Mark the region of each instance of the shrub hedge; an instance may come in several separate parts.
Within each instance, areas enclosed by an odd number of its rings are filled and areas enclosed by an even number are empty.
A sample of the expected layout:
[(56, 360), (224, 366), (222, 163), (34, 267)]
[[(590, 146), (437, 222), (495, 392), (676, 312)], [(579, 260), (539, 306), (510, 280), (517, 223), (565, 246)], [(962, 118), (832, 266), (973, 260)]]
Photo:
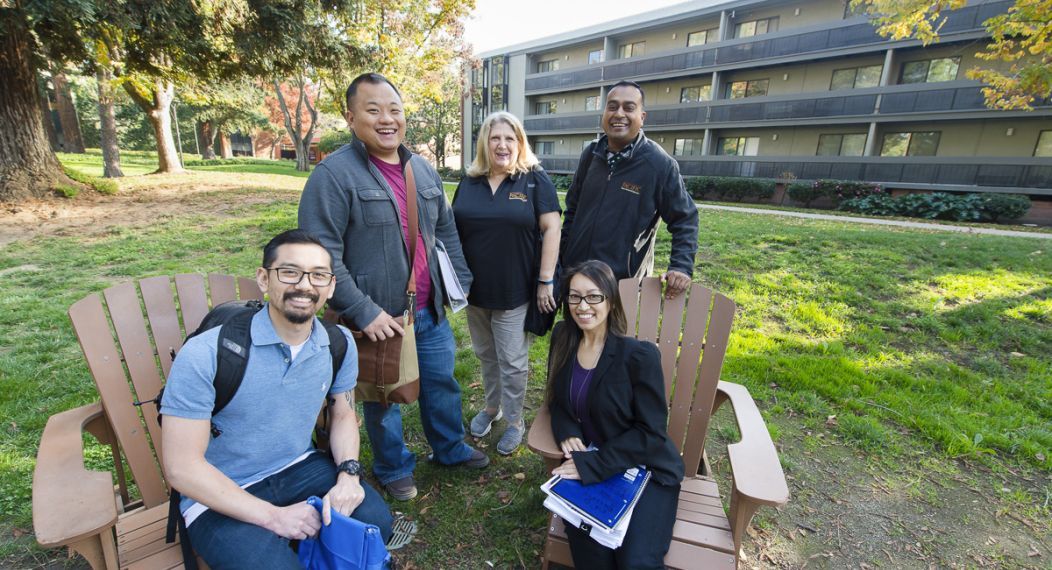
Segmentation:
[(984, 194), (974, 193), (958, 195), (940, 192), (910, 194), (894, 197), (884, 194), (874, 194), (869, 196), (846, 199), (840, 204), (839, 209), (868, 215), (899, 216), (960, 221), (1002, 221), (1022, 217), (1030, 208), (1030, 200), (1026, 196), (1002, 194)]
[(758, 201), (769, 199), (775, 194), (775, 180), (771, 179), (735, 177), (723, 177), (699, 176), (686, 179), (687, 192), (695, 199), (714, 199), (724, 201), (743, 201), (747, 200)]
[(332, 152), (351, 141), (353, 137), (353, 133), (349, 131), (329, 131), (323, 135), (319, 141), (318, 147), (320, 151), (327, 154)]

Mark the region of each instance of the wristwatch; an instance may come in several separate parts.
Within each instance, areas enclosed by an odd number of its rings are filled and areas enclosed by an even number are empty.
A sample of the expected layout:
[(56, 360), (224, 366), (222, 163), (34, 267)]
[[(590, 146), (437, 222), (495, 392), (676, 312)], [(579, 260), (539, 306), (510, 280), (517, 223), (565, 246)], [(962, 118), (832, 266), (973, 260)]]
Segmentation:
[(359, 476), (362, 471), (362, 467), (358, 460), (350, 459), (339, 464), (338, 471), (353, 476)]

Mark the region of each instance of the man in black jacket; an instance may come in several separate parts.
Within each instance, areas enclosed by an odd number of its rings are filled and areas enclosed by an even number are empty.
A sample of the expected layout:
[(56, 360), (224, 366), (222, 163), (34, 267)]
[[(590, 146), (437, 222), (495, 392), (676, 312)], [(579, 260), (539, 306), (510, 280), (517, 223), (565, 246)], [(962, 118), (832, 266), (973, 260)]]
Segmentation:
[(619, 280), (629, 276), (644, 277), (652, 271), (654, 243), (659, 219), (664, 220), (672, 236), (671, 253), (667, 271), (664, 275), (667, 298), (677, 296), (689, 287), (697, 248), (698, 212), (684, 186), (677, 162), (658, 145), (647, 138), (641, 130), (646, 116), (643, 90), (636, 82), (622, 81), (610, 88), (601, 122), (605, 135), (584, 150), (567, 196), (561, 247), (561, 263), (568, 268), (584, 260), (595, 259), (607, 262)]

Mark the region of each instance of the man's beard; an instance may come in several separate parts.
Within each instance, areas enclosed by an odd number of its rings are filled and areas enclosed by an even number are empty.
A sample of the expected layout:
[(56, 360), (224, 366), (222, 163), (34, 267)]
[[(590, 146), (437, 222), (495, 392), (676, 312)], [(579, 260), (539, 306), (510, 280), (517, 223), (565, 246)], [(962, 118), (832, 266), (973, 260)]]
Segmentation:
[[(295, 312), (285, 305), (282, 312), (285, 318), (290, 322), (294, 324), (302, 324), (311, 320), (314, 316), (314, 312), (301, 313)], [(287, 303), (291, 297), (306, 297), (310, 299), (311, 303), (317, 303), (320, 295), (313, 293), (294, 292), (290, 291), (283, 296), (283, 301)]]

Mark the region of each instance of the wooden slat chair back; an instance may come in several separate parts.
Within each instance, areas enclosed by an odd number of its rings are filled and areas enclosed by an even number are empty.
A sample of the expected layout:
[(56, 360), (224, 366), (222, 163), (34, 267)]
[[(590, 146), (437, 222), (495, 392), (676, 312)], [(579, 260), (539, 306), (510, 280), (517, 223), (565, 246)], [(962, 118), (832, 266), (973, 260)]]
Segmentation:
[[(161, 460), (161, 437), (156, 404), (151, 402), (158, 394), (186, 334), (197, 328), (211, 306), (235, 299), (262, 299), (261, 293), (254, 280), (214, 274), (206, 278), (196, 274), (181, 274), (174, 277), (160, 276), (119, 284), (79, 300), (68, 312), (100, 396), (100, 402), (51, 416), (41, 441), (33, 487), (34, 524), (38, 541), (45, 546), (68, 546), (85, 556), (93, 568), (170, 568), (183, 564), (178, 544), (164, 544), (168, 496)], [(81, 430), (89, 431), (101, 442), (112, 446), (116, 492), (110, 474), (84, 470)], [(129, 489), (133, 482), (141, 498), (132, 500)], [(126, 475), (120, 459), (124, 459), (132, 472)]]
[[(671, 568), (734, 568), (745, 529), (759, 505), (779, 505), (788, 500), (788, 491), (777, 455), (758, 410), (744, 387), (719, 381), (736, 306), (729, 298), (694, 282), (688, 293), (669, 300), (662, 298), (660, 278), (653, 277), (641, 280), (627, 279), (619, 281), (619, 294), (626, 313), (629, 335), (658, 344), (669, 407), (668, 433), (682, 454), (687, 474), (682, 485), (673, 541), (664, 562)], [(724, 402), (730, 400), (743, 439), (727, 448), (736, 483), (731, 491), (730, 519), (724, 509), (716, 482), (711, 477), (705, 461), (705, 444), (711, 415)], [(563, 460), (552, 434), (548, 409), (540, 409), (528, 435), (528, 446), (545, 457), (547, 469), (552, 469)], [(544, 551), (544, 568), (551, 562), (573, 567), (562, 521), (553, 514)]]

